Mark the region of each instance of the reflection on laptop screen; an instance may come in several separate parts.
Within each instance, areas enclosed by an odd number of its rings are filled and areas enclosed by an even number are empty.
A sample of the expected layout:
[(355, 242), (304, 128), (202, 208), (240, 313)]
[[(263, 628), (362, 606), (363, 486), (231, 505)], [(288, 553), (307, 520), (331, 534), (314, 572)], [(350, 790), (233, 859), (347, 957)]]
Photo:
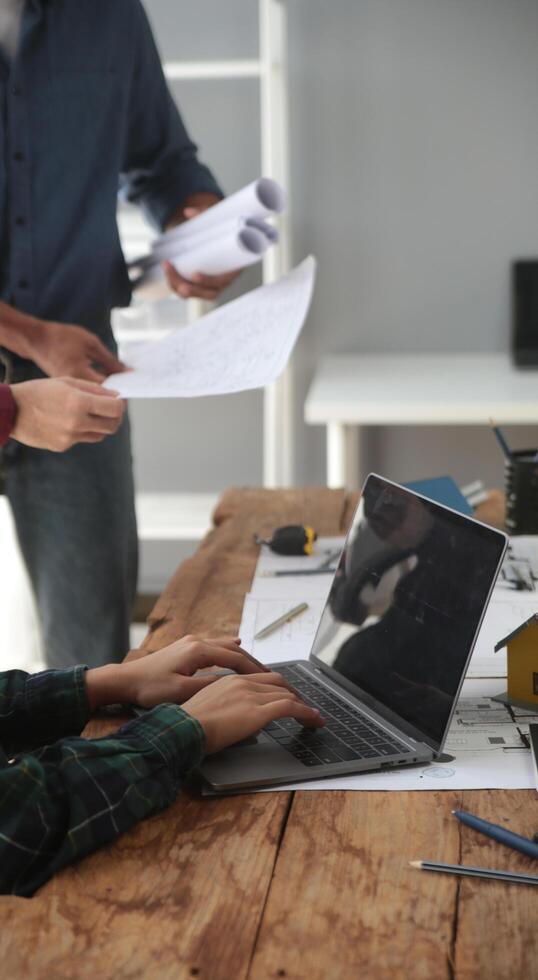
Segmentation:
[(372, 475), (366, 482), (315, 640), (311, 654), (436, 742), (440, 743), (504, 545), (504, 536)]

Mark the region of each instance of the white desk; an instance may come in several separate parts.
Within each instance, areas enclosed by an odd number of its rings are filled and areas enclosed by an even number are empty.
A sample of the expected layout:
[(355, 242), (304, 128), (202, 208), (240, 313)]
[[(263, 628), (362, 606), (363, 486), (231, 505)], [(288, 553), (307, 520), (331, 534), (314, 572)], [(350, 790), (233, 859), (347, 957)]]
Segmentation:
[(322, 360), (312, 382), (305, 404), (306, 423), (325, 425), (327, 430), (327, 483), (329, 487), (354, 487), (361, 476), (359, 456), (360, 427), (370, 425), (468, 425), (487, 424), (491, 416), (500, 424), (538, 424), (538, 369), (518, 369), (513, 366), (509, 353), (374, 354), (333, 356)]

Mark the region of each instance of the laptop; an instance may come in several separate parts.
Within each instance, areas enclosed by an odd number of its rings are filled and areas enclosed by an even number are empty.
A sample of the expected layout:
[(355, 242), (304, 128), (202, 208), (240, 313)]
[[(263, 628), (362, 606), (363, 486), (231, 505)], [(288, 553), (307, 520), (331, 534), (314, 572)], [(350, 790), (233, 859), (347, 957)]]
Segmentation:
[(308, 660), (298, 660), (274, 665), (301, 693), (305, 700), (319, 708), (327, 724), (321, 729), (304, 728), (291, 717), (275, 721), (249, 739), (206, 758), (199, 770), (206, 792), (218, 793), (423, 763), (439, 759), (473, 648), (507, 547), (507, 535), (372, 473), (366, 480), (334, 577)]

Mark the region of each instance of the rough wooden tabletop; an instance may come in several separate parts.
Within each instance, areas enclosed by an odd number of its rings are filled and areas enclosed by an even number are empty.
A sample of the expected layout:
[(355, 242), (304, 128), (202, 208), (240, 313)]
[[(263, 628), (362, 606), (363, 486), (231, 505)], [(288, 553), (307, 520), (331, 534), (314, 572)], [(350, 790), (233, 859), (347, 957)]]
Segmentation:
[[(115, 843), (57, 876), (32, 899), (0, 897), (0, 975), (7, 980), (113, 978), (235, 980), (285, 977), (296, 980), (392, 980), (413, 978), (459, 980), (530, 980), (538, 975), (538, 897), (532, 888), (415, 872), (407, 866), (410, 859), (424, 858), (522, 870), (532, 862), (458, 825), (449, 812), (458, 805), (530, 836), (538, 829), (538, 797), (534, 791), (502, 791), (387, 793), (335, 791), (255, 794), (205, 801), (185, 792), (169, 810), (143, 823)], [(216, 527), (193, 558), (182, 565), (154, 609), (145, 650), (150, 651), (186, 632), (235, 632), (256, 559), (252, 535), (292, 521), (310, 521), (322, 535), (344, 531), (354, 504), (342, 491), (307, 489), (291, 491), (229, 491), (215, 514)], [(92, 722), (88, 735), (103, 733), (103, 722)]]

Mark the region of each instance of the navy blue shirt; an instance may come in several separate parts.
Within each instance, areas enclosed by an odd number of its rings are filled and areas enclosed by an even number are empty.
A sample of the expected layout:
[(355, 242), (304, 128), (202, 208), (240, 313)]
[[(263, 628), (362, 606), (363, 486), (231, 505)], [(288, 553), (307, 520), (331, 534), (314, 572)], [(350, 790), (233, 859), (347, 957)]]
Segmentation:
[(130, 303), (130, 287), (116, 226), (116, 206), (119, 186), (127, 199), (140, 205), (155, 226), (161, 230), (171, 215), (191, 193), (202, 191), (221, 193), (210, 171), (197, 160), (196, 152), (165, 84), (158, 53), (140, 0), (27, 0), (17, 55), (10, 65), (0, 52), (0, 296), (20, 310), (42, 318), (76, 323), (106, 337), (110, 330), (110, 308)]

